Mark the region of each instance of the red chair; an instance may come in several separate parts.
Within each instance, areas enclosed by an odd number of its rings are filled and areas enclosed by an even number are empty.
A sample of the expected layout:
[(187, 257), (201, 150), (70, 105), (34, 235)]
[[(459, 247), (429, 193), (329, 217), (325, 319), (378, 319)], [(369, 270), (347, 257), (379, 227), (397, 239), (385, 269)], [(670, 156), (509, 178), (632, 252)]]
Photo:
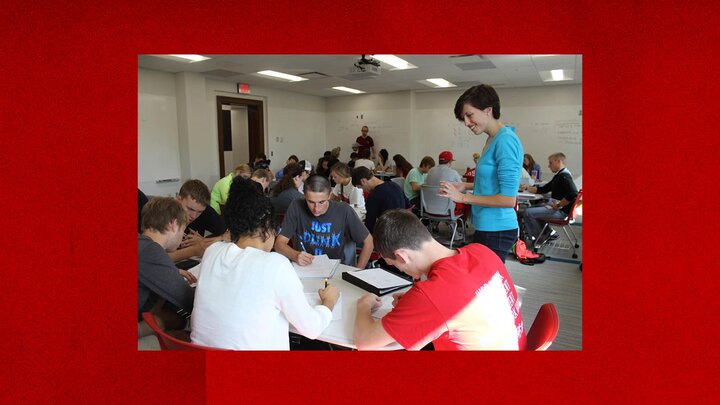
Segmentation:
[(557, 311), (555, 307), (552, 303), (545, 303), (540, 308), (531, 326), (527, 335), (527, 346), (526, 350), (531, 351), (544, 351), (548, 349), (557, 335), (559, 330), (559, 319)]
[[(540, 233), (540, 235), (545, 234), (546, 229), (552, 224), (561, 226), (568, 240), (573, 246), (573, 251), (572, 258), (577, 258), (576, 248), (579, 248), (579, 241), (570, 225), (574, 223), (582, 204), (582, 189), (579, 190), (570, 212), (566, 218), (562, 219), (543, 219), (545, 224)], [(548, 238), (536, 245), (535, 250), (538, 250), (550, 239)], [(571, 240), (570, 235), (568, 232), (568, 228), (573, 237)]]
[(209, 351), (224, 350), (220, 349), (198, 345), (180, 340), (171, 336), (162, 330), (157, 323), (153, 315), (149, 312), (142, 312), (142, 319), (146, 322), (155, 333), (160, 344), (161, 350), (205, 350)]

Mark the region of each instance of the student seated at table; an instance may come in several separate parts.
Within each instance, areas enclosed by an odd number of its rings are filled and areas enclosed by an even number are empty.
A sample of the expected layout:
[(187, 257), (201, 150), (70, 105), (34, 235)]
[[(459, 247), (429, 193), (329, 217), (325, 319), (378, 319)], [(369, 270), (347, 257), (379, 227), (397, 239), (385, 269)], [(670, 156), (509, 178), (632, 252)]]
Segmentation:
[(360, 187), (369, 194), (366, 205), (366, 210), (365, 225), (372, 234), (377, 218), (384, 212), (391, 209), (408, 209), (411, 205), (398, 184), (391, 181), (384, 181), (374, 176), (372, 172), (364, 167), (359, 167), (353, 171), (352, 177), (353, 185)]
[(331, 169), (331, 178), (336, 182), (331, 194), (331, 199), (335, 201), (341, 201), (350, 204), (356, 211), (361, 219), (365, 217), (365, 199), (363, 194), (363, 190), (357, 187), (352, 184), (352, 169), (344, 163), (336, 163)]
[(393, 160), (395, 164), (395, 172), (396, 176), (406, 178), (409, 174), (413, 167), (401, 154), (397, 154), (393, 156)]
[(188, 222), (188, 217), (181, 203), (170, 197), (153, 198), (143, 206), (141, 225), (142, 233), (138, 234), (138, 338), (149, 335), (153, 332), (141, 317), (142, 312), (152, 312), (161, 327), (166, 330), (183, 329), (186, 323), (184, 314), (189, 314), (193, 308), (194, 291), (188, 283), (197, 281), (188, 271), (177, 269), (167, 253), (176, 249), (181, 241)]
[(366, 149), (358, 154), (360, 157), (357, 161), (356, 159), (354, 168), (357, 168), (361, 166), (367, 167), (369, 169), (374, 172), (375, 170), (375, 163), (371, 159), (371, 149)]
[[(286, 166), (292, 163), (298, 164), (299, 160), (297, 156), (295, 155), (290, 155), (286, 162)], [(275, 173), (275, 179), (278, 183), (281, 180), (284, 175), (284, 168), (279, 170)]]
[[(372, 237), (353, 209), (347, 204), (330, 200), (331, 188), (329, 180), (317, 174), (309, 177), (304, 183), (304, 199), (293, 201), (288, 208), (281, 227), (282, 229), (275, 242), (275, 250), (301, 266), (312, 263), (314, 256), (326, 254), (331, 259), (340, 259), (343, 264), (354, 265), (354, 259), (355, 245), (362, 243), (362, 249), (357, 261), (357, 267), (365, 269), (373, 249)], [(288, 245), (292, 238), (296, 238), (293, 244), (296, 249)]]
[(262, 169), (258, 169), (254, 170), (250, 179), (256, 182), (260, 187), (261, 193), (268, 193), (268, 187), (270, 183), (273, 179), (273, 175), (270, 170), (265, 168), (260, 168)]
[(358, 299), (353, 341), (359, 350), (368, 350), (382, 347), (396, 341), (407, 350), (418, 350), (433, 341), (435, 350), (525, 350), (526, 340), (517, 292), (506, 268), (494, 252), (481, 244), (471, 244), (453, 251), (435, 241), (419, 219), (405, 210), (391, 210), (383, 214), (376, 223), (374, 234), (379, 252), (386, 262), (417, 279), (424, 275), (428, 280), (416, 282), (406, 293), (393, 294), (393, 309), (379, 321), (374, 320), (370, 312), (381, 305), (381, 299), (370, 292)]
[(408, 174), (404, 183), (404, 192), (409, 201), (415, 206), (418, 214), (420, 209), (420, 195), (421, 185), (425, 183), (428, 171), (435, 166), (435, 162), (432, 157), (426, 156), (421, 160), (419, 168), (413, 168)]
[(387, 150), (386, 149), (382, 149), (379, 151), (377, 164), (375, 169), (379, 172), (389, 172), (392, 167), (392, 166), (389, 162), (389, 154)]
[[(442, 151), (439, 155), (438, 165), (429, 170), (424, 184), (435, 186), (439, 186), (441, 181), (461, 182), (462, 180), (458, 172), (451, 168), (454, 157), (451, 151)], [(462, 214), (465, 210), (466, 206), (461, 203), (456, 203), (454, 213), (457, 215)]]
[(304, 170), (304, 168), (295, 163), (289, 163), (284, 170), (285, 174), (278, 184), (274, 187), (271, 193), (272, 197), (271, 201), (276, 212), (284, 214), (292, 201), (298, 199), (302, 199), (303, 195), (302, 191), (304, 181), (309, 175), (309, 170)]
[(525, 153), (523, 159), (523, 167), (532, 177), (532, 172), (536, 170), (536, 178), (539, 179), (541, 178), (541, 167), (539, 163), (536, 163), (532, 156), (532, 155)]
[(247, 178), (251, 177), (251, 168), (246, 164), (242, 164), (235, 167), (235, 169), (226, 176), (216, 182), (211, 191), (210, 205), (219, 215), (221, 212), (221, 205), (224, 205), (227, 199), (231, 182), (234, 177), (240, 175)]
[(347, 164), (350, 168), (354, 168), (355, 164), (355, 163), (359, 157), (358, 153), (356, 152), (352, 152), (350, 155), (350, 159), (351, 159)]
[(229, 198), (224, 213), (231, 235), (231, 242), (217, 243), (208, 248), (201, 264), (192, 317), (191, 342), (202, 345), (235, 350), (289, 350), (289, 322), (304, 336), (314, 339), (328, 326), (332, 319), (332, 310), (339, 297), (339, 291), (332, 285), (318, 291), (322, 303), (312, 308), (306, 299), (303, 287), (294, 269), (285, 257), (271, 251), (275, 238), (274, 210), (269, 199), (257, 191), (249, 180), (238, 178), (232, 182)]
[(533, 244), (541, 239), (556, 239), (559, 235), (548, 227), (544, 235), (539, 235), (545, 223), (544, 219), (563, 219), (569, 215), (578, 193), (576, 186), (573, 180), (572, 175), (565, 165), (566, 156), (562, 153), (554, 153), (548, 157), (548, 168), (555, 174), (549, 182), (542, 186), (537, 187), (533, 186), (524, 186), (523, 189), (533, 193), (543, 194), (549, 192), (553, 201), (552, 205), (546, 205), (527, 208), (523, 215), (523, 220), (527, 234), (530, 239), (529, 243)]
[[(185, 182), (180, 189), (176, 198), (183, 206), (187, 214), (189, 223), (185, 231), (185, 235), (178, 249), (170, 253), (170, 257), (176, 262), (195, 256), (202, 256), (208, 245), (228, 237), (225, 233), (226, 227), (223, 219), (212, 209), (205, 209), (209, 206), (210, 192), (207, 187), (202, 181), (192, 179)], [(214, 236), (205, 237), (206, 230)]]

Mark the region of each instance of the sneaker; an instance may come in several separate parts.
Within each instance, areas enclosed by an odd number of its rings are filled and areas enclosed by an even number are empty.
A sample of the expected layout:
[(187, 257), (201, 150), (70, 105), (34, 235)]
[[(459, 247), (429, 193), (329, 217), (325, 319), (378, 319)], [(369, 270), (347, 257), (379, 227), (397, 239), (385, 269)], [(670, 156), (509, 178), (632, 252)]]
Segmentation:
[(549, 237), (548, 236), (548, 240), (554, 240), (558, 239), (559, 235), (556, 231), (552, 231)]

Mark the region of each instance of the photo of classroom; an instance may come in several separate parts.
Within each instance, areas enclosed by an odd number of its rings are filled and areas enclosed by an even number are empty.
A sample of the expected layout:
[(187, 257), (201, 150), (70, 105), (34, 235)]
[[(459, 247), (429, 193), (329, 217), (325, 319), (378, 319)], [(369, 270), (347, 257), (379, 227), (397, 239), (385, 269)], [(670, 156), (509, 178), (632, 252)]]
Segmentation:
[(582, 55), (138, 55), (138, 350), (582, 350)]

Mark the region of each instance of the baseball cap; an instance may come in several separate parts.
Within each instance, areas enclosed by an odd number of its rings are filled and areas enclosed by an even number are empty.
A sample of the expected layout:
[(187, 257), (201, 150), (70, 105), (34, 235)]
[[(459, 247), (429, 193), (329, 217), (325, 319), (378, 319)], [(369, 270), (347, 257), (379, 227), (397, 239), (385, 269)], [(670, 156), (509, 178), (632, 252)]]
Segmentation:
[(303, 160), (297, 163), (305, 171), (309, 173), (313, 172), (312, 171), (312, 165), (309, 161)]
[(441, 164), (449, 162), (454, 161), (454, 160), (452, 152), (448, 151), (444, 151), (439, 154), (439, 161)]

